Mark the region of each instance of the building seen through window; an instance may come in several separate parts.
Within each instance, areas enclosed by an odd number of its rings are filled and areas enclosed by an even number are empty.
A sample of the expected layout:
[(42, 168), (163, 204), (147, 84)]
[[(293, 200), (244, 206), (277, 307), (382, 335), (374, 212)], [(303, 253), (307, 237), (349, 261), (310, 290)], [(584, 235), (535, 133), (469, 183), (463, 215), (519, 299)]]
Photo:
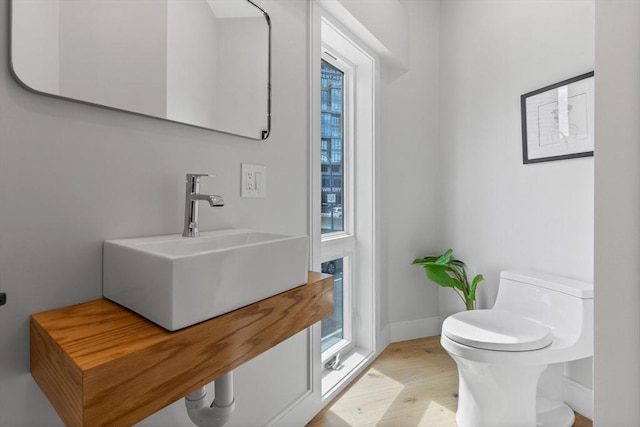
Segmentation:
[(321, 177), (322, 187), (321, 191), (322, 221), (321, 232), (326, 233), (344, 231), (343, 209), (344, 191), (343, 184), (344, 178), (344, 72), (343, 72), (322, 59), (321, 66)]

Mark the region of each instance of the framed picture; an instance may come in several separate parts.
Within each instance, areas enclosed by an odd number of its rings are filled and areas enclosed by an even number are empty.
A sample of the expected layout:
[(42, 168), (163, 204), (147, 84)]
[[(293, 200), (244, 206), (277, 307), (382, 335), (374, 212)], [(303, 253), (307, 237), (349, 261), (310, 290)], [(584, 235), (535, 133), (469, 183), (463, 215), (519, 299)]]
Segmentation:
[(593, 156), (594, 144), (594, 71), (550, 85), (546, 87), (521, 95), (523, 154), (523, 164), (574, 158)]

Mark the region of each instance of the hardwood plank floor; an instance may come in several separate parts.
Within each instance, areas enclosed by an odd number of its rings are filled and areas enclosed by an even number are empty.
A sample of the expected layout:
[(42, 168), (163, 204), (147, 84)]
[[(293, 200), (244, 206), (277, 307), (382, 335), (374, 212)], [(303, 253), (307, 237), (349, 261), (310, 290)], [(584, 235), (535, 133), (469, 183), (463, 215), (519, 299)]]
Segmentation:
[[(456, 427), (455, 414), (457, 399), (458, 378), (455, 363), (440, 345), (438, 336), (391, 344), (354, 382), (323, 409), (306, 427)], [(574, 427), (592, 427), (592, 421), (577, 414)]]

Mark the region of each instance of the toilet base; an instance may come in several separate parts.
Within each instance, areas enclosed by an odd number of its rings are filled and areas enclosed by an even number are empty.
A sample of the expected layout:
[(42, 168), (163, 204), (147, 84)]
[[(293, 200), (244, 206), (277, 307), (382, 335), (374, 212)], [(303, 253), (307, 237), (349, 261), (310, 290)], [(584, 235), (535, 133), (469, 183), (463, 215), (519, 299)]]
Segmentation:
[(536, 406), (536, 417), (537, 427), (571, 427), (575, 420), (575, 415), (572, 409), (564, 403), (563, 386), (563, 381), (564, 363), (557, 363), (548, 365), (539, 378), (537, 387)]
[(571, 427), (574, 423), (575, 419), (575, 415), (572, 409), (562, 402), (558, 402), (543, 398), (538, 397), (537, 406), (536, 427)]
[(489, 364), (472, 362), (453, 356), (458, 368), (459, 376), (459, 396), (456, 420), (459, 427), (536, 427), (537, 419), (536, 397), (538, 380), (547, 365), (516, 366)]
[(562, 364), (523, 366), (509, 366), (471, 362), (453, 355), (453, 358), (457, 365), (459, 373), (459, 397), (456, 420), (459, 427), (572, 427), (576, 415), (562, 400), (562, 389), (556, 385), (561, 378)]

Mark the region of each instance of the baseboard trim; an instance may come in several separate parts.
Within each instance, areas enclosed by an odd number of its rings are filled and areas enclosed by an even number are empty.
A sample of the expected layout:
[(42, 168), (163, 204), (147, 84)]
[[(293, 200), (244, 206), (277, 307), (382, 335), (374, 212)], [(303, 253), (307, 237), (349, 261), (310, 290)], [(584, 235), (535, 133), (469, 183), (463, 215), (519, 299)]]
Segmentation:
[(441, 317), (432, 317), (430, 318), (425, 318), (408, 321), (396, 322), (390, 324), (389, 327), (390, 341), (391, 343), (429, 337), (440, 335), (441, 331), (442, 321)]
[(565, 402), (575, 411), (588, 418), (593, 420), (593, 390), (566, 377), (563, 377), (563, 393)]
[(390, 326), (386, 325), (378, 335), (376, 341), (376, 354), (379, 355), (384, 351), (391, 342), (391, 337)]

